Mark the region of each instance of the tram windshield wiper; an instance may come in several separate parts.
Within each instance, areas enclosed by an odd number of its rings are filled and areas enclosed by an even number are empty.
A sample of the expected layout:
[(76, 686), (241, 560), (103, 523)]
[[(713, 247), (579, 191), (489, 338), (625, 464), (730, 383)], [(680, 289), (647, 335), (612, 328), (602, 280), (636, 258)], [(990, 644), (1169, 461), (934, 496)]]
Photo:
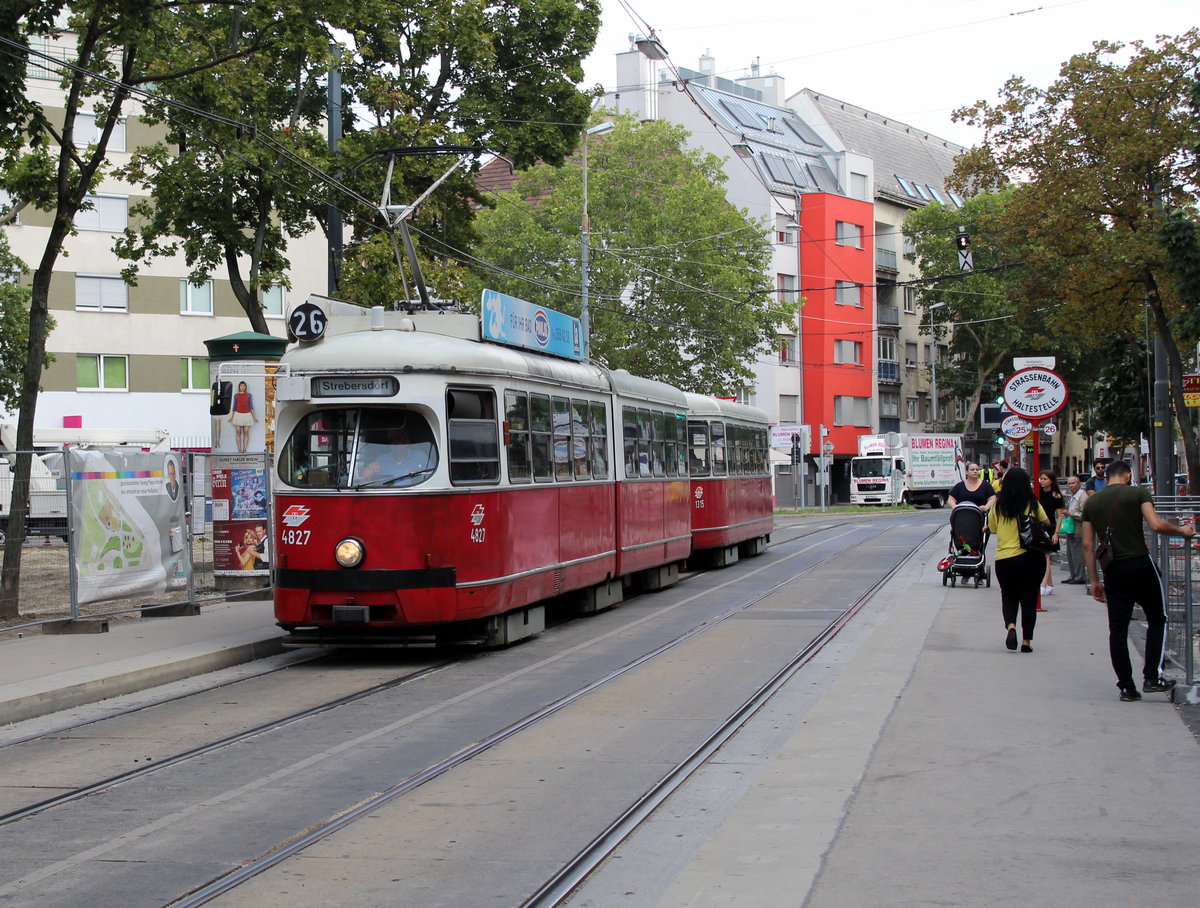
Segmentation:
[(359, 484), (353, 487), (355, 491), (371, 488), (383, 487), (393, 485), (398, 482), (424, 474), (433, 472), (434, 467), (427, 467), (421, 469), (396, 476), (388, 477)]

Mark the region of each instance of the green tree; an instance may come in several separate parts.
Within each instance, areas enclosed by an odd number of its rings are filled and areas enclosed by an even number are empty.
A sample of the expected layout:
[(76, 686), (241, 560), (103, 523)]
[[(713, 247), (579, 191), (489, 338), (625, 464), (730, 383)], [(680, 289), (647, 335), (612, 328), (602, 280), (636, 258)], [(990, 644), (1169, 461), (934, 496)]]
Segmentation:
[[(27, 340), (23, 357), (18, 404), (17, 448), (31, 451), (38, 392), (51, 322), (48, 306), (50, 284), (66, 238), (74, 233), (74, 219), (106, 170), (108, 141), (132, 94), (143, 86), (161, 87), (186, 74), (161, 65), (163, 48), (173, 47), (181, 35), (203, 34), (203, 28), (195, 24), (214, 10), (245, 5), (235, 1), (181, 6), (168, 0), (77, 0), (69, 4), (18, 4), (0, 12), (0, 36), (9, 39), (5, 54), (21, 61), (17, 70), (23, 77), (29, 36), (57, 37), (67, 64), (36, 58), (46, 68), (60, 67), (64, 104), (61, 118), (53, 121), (9, 93), (0, 97), (12, 119), (0, 135), (4, 152), (0, 162), (0, 187), (14, 197), (13, 209), (31, 205), (50, 212), (52, 221), (45, 232), (41, 256), (32, 266)], [(0, 586), (0, 615), (16, 615), (19, 599), (21, 546), (24, 540), (30, 459), (28, 454), (16, 457), (11, 505)], [(188, 73), (250, 53), (271, 40), (279, 25), (277, 20), (247, 20), (245, 40), (237, 49), (198, 47)], [(98, 138), (84, 147), (77, 143), (77, 123), (82, 114), (95, 114)], [(66, 28), (60, 30), (49, 11), (67, 10)]]
[(29, 321), (29, 288), (18, 281), (28, 273), (23, 263), (11, 253), (6, 236), (0, 232), (0, 405), (7, 410), (15, 410), (19, 403), (23, 360), (25, 355)]
[[(246, 58), (202, 69), (161, 88), (163, 96), (146, 104), (147, 119), (168, 124), (166, 141), (136, 154), (127, 176), (151, 189), (152, 201), (139, 210), (145, 221), (128, 235), (121, 252), (135, 262), (182, 249), (198, 282), (222, 266), (255, 331), (267, 332), (260, 292), (273, 283), (286, 283), (286, 242), (319, 224), (328, 231), (326, 200), (344, 211), (355, 230), (351, 290), (360, 290), (364, 271), (375, 272), (368, 284), (396, 283), (378, 271), (396, 271), (395, 260), (373, 255), (384, 227), (376, 206), (387, 178), (392, 199), (402, 205), (414, 199), (447, 168), (445, 158), (397, 157), (391, 170), (381, 150), (454, 144), (488, 148), (523, 161), (560, 161), (573, 148), (590, 101), (576, 86), (597, 33), (599, 10), (595, 0), (504, 0), (498, 3), (429, 4), (407, 0), (294, 0), (215, 10), (201, 24), (205, 32), (183, 35), (168, 54), (172, 68), (185, 69), (196, 56), (195, 44), (240, 51), (247, 39), (247, 21), (278, 20), (279, 29), (271, 41)], [(413, 216), (415, 224), (459, 248), (472, 244), (470, 201), (474, 193), (468, 174), (459, 173), (438, 192), (442, 205), (421, 207)], [(327, 75), (336, 65), (342, 85), (341, 141), (335, 153), (326, 148)], [(324, 187), (320, 170), (341, 174), (339, 192)], [(234, 122), (214, 123), (204, 111), (217, 111)]]
[[(766, 278), (769, 251), (763, 240), (765, 228), (727, 202), (720, 159), (685, 147), (687, 131), (662, 121), (642, 123), (621, 116), (614, 132), (589, 139), (588, 195), (590, 266), (591, 358), (607, 366), (666, 381), (695, 392), (732, 394), (748, 381), (754, 356), (775, 340), (778, 329), (795, 321), (796, 304), (780, 300)], [(493, 208), (479, 213), (479, 258), (490, 265), (480, 269), (478, 284), (575, 315), (581, 307), (582, 170), (577, 159), (559, 168), (541, 164), (519, 174), (513, 192), (500, 195)]]
[(1005, 231), (1025, 236), (1022, 254), (1029, 267), (1029, 280), (1054, 290), (1063, 303), (1052, 317), (1052, 327), (1098, 350), (1106, 337), (1128, 334), (1130, 325), (1140, 325), (1144, 306), (1167, 353), (1172, 401), (1180, 425), (1194, 492), (1200, 492), (1200, 456), (1192, 418), (1182, 400), (1179, 273), (1170, 269), (1162, 235), (1164, 211), (1190, 211), (1200, 167), (1195, 151), (1200, 122), (1193, 100), (1200, 29), (1175, 37), (1160, 37), (1155, 45), (1097, 42), (1091, 51), (1070, 58), (1051, 87), (1042, 90), (1015, 76), (1006, 83), (996, 104), (981, 101), (954, 116), (984, 129), (984, 141), (959, 159), (955, 182), (961, 190), (986, 190), (1016, 184), (1004, 213)]
[(1113, 337), (1100, 348), (1097, 361), (1101, 364), (1092, 385), (1091, 397), (1094, 422), (1114, 438), (1118, 447), (1132, 446), (1140, 448), (1142, 436), (1151, 437), (1151, 423), (1146, 405), (1150, 389), (1150, 378), (1146, 369), (1146, 346), (1142, 338), (1128, 335)]
[[(931, 318), (939, 340), (948, 339), (948, 357), (938, 365), (938, 385), (945, 393), (968, 402), (967, 413), (976, 413), (984, 385), (999, 373), (1009, 373), (1013, 356), (1028, 353), (1037, 340), (1038, 307), (1021, 293), (1020, 247), (1001, 231), (1001, 218), (1012, 192), (1006, 191), (970, 196), (958, 211), (934, 203), (907, 216), (903, 233), (912, 240), (914, 251), (909, 256), (929, 279), (916, 283), (918, 302), (925, 314), (921, 321), (921, 332), (928, 332)], [(959, 271), (956, 237), (961, 227), (969, 234), (974, 270), (965, 274)]]

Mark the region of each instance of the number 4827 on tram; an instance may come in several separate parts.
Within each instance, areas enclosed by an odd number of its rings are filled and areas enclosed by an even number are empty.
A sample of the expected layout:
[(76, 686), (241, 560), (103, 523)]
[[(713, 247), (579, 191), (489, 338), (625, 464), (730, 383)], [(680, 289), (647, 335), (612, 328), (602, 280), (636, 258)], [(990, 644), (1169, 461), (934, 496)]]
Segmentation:
[(720, 565), (765, 550), (773, 521), (767, 420), (760, 410), (696, 395), (619, 370), (483, 341), (477, 317), (451, 313), (385, 313), (380, 308), (364, 316), (335, 316), (282, 357), (276, 379), (275, 614), (289, 645), (385, 645), (427, 640), (506, 644), (544, 629), (544, 601), (571, 593), (585, 612), (619, 603), (629, 585), (654, 590), (674, 583), (684, 560), (697, 553)]

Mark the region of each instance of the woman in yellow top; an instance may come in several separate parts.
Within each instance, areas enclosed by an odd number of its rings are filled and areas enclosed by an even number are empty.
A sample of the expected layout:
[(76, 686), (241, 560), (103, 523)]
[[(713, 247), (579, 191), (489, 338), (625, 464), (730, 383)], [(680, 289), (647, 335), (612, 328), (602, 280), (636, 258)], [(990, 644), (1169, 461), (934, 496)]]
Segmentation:
[(1009, 650), (1017, 650), (1016, 621), (1019, 609), (1023, 639), (1020, 652), (1032, 653), (1031, 644), (1036, 618), (1040, 584), (1045, 570), (1045, 555), (1020, 547), (1018, 517), (1024, 514), (1034, 515), (1043, 523), (1049, 525), (1047, 516), (1034, 494), (1029, 476), (1022, 468), (1012, 467), (1006, 471), (995, 505), (988, 515), (988, 527), (997, 540), (995, 570), (1001, 593), (1003, 619), (1007, 630), (1006, 645)]

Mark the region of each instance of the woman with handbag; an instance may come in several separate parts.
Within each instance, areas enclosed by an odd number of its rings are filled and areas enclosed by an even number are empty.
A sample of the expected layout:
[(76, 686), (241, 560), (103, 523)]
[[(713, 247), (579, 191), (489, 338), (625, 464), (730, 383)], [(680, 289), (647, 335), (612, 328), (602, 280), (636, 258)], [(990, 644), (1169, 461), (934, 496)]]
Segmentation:
[(1034, 494), (1028, 473), (1017, 466), (1007, 471), (994, 508), (988, 514), (988, 528), (996, 538), (995, 572), (1000, 587), (1003, 619), (1007, 630), (1006, 645), (1009, 650), (1017, 650), (1016, 620), (1020, 612), (1022, 635), (1021, 652), (1030, 653), (1039, 597), (1039, 587), (1045, 571), (1045, 554), (1024, 548), (1021, 542), (1021, 518), (1027, 515), (1048, 526), (1050, 521)]
[[(1058, 525), (1065, 508), (1065, 499), (1060, 490), (1056, 474), (1051, 470), (1039, 472), (1037, 496), (1043, 510), (1055, 528), (1054, 541), (1058, 541)], [(1048, 596), (1054, 592), (1051, 555), (1045, 554), (1045, 568), (1040, 590), (1041, 596)]]

